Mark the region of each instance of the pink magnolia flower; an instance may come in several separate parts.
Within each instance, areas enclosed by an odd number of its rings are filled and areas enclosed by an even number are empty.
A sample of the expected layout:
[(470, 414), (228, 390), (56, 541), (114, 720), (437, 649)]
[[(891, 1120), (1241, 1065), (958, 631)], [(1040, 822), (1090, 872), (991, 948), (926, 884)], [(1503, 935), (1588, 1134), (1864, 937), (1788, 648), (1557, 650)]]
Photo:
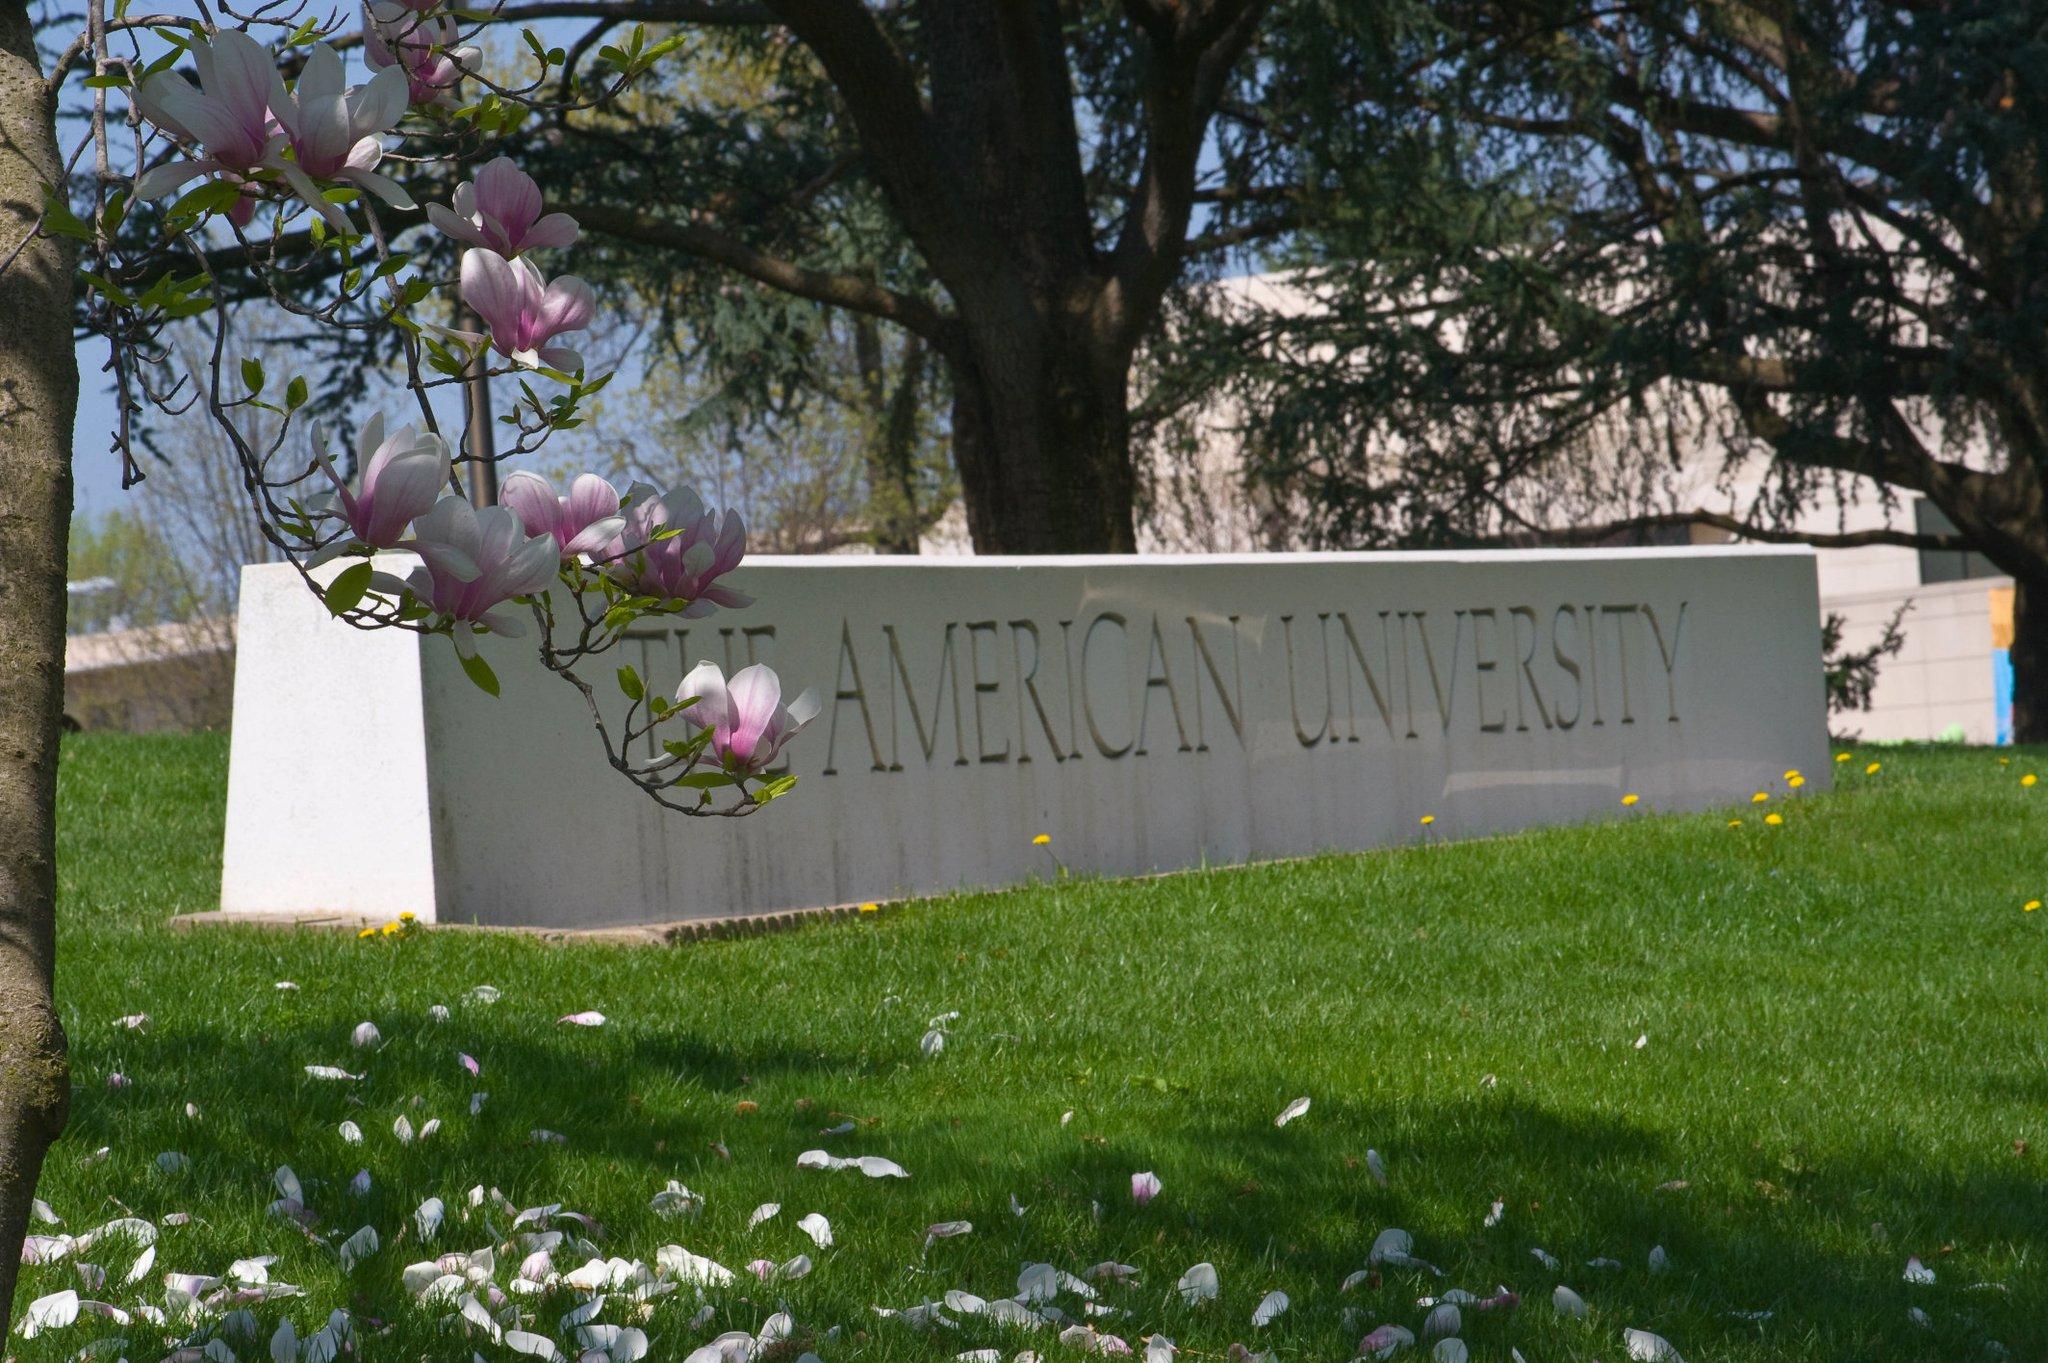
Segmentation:
[[(508, 507), (473, 508), (466, 499), (450, 494), (415, 521), (415, 536), (424, 563), (407, 579), (407, 586), (424, 605), (453, 625), (458, 650), (466, 655), (473, 650), (472, 627), (480, 626), (492, 633), (516, 637), (524, 634), (524, 622), (514, 613), (497, 609), (513, 598), (545, 591), (555, 580), (559, 558), (551, 536), (526, 536), (517, 516)], [(464, 578), (449, 568), (450, 555), (435, 552), (437, 546), (453, 550), (474, 567), (474, 576)]]
[(774, 764), (783, 746), (814, 718), (821, 708), (814, 692), (807, 690), (786, 708), (781, 703), (781, 684), (774, 671), (759, 663), (738, 671), (728, 684), (720, 668), (708, 661), (698, 665), (685, 678), (677, 694), (678, 702), (694, 700), (683, 712), (684, 720), (695, 729), (712, 731), (708, 752), (727, 771), (734, 774), (757, 774)]
[(453, 208), (430, 204), (426, 212), (432, 224), (446, 236), (468, 245), (486, 248), (510, 259), (531, 248), (567, 247), (577, 239), (580, 228), (571, 216), (558, 212), (542, 214), (543, 200), (538, 184), (508, 157), (501, 156), (483, 166), (473, 181), (459, 184), (453, 192)]
[(506, 478), (500, 494), (501, 503), (515, 512), (528, 535), (549, 535), (555, 540), (563, 560), (598, 551), (615, 538), (623, 527), (619, 495), (608, 481), (588, 472), (575, 478), (568, 496), (557, 497), (549, 481), (535, 474), (521, 470)]
[[(684, 488), (664, 494), (641, 482), (629, 488), (623, 532), (606, 548), (607, 572), (627, 591), (669, 602), (686, 601), (685, 618), (700, 618), (719, 606), (736, 609), (750, 605), (753, 599), (716, 581), (739, 564), (745, 553), (745, 525), (736, 511), (710, 512), (694, 491)], [(673, 527), (680, 532), (659, 540), (657, 534)]]
[(364, 51), (366, 65), (373, 71), (398, 68), (406, 78), (410, 103), (451, 105), (456, 102), (456, 90), (465, 70), (475, 70), (480, 51), (473, 46), (456, 46), (460, 33), (454, 19), (444, 15), (430, 19), (399, 4), (379, 4), (365, 14)]
[(170, 195), (191, 179), (211, 173), (238, 181), (271, 164), (284, 141), (271, 123), (270, 108), (273, 97), (282, 98), (283, 87), (270, 52), (247, 34), (236, 30), (225, 30), (191, 41), (189, 49), (200, 82), (196, 88), (183, 75), (167, 70), (148, 77), (136, 91), (135, 101), (142, 114), (165, 132), (202, 150), (200, 158), (170, 162), (147, 170), (136, 180), (135, 198), (150, 201)]
[(1148, 1171), (1134, 1173), (1131, 1177), (1131, 1195), (1135, 1204), (1141, 1207), (1146, 1205), (1158, 1195), (1162, 1187), (1161, 1182), (1154, 1172)]
[[(315, 458), (335, 486), (325, 510), (346, 521), (354, 542), (376, 549), (395, 549), (403, 543), (407, 525), (433, 508), (451, 478), (451, 452), (442, 437), (407, 424), (387, 436), (381, 412), (366, 422), (355, 440), (359, 488), (351, 490), (323, 450)], [(349, 540), (339, 540), (316, 556), (316, 562), (331, 558), (352, 545)]]
[(549, 344), (556, 335), (585, 329), (595, 315), (595, 298), (588, 284), (570, 275), (548, 282), (528, 259), (509, 260), (491, 249), (480, 248), (464, 252), (460, 273), (461, 296), (486, 324), (492, 347), (521, 365), (546, 367), (573, 372), (584, 367), (579, 351)]
[(287, 94), (280, 84), (272, 96), (272, 110), (293, 154), (291, 159), (276, 157), (273, 162), (296, 192), (340, 233), (354, 230), (346, 215), (322, 193), (318, 182), (350, 183), (403, 210), (415, 207), (410, 196), (399, 184), (375, 170), (384, 153), (380, 135), (395, 127), (408, 108), (407, 78), (393, 67), (379, 71), (365, 87), (345, 87), (342, 60), (326, 43), (315, 44), (293, 89)]

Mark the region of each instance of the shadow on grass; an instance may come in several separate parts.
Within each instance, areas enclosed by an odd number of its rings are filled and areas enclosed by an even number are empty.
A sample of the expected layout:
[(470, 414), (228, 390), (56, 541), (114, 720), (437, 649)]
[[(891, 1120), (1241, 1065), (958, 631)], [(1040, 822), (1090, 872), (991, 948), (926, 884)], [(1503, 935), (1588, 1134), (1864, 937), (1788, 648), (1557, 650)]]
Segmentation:
[[(720, 1045), (701, 1036), (642, 1030), (491, 1032), (486, 1073), (474, 1081), (454, 1063), (464, 1027), (410, 1031), (386, 1043), (359, 1084), (307, 1078), (309, 1059), (349, 1065), (339, 1016), (299, 1016), (256, 1036), (190, 1026), (123, 1038), (134, 1089), (80, 1094), (67, 1147), (123, 1146), (131, 1160), (182, 1144), (195, 1161), (183, 1177), (144, 1183), (136, 1213), (213, 1212), (225, 1238), (243, 1234), (268, 1198), (272, 1170), (291, 1164), (332, 1232), (370, 1223), (387, 1229), (387, 1254), (355, 1283), (359, 1310), (398, 1313), (409, 1216), (422, 1198), (491, 1183), (522, 1205), (562, 1200), (608, 1224), (608, 1251), (651, 1259), (655, 1246), (677, 1238), (736, 1266), (751, 1254), (735, 1220), (756, 1199), (808, 1197), (903, 1247), (895, 1256), (858, 1251), (881, 1267), (815, 1281), (812, 1315), (836, 1308), (865, 1323), (870, 1302), (905, 1306), (953, 1287), (1005, 1296), (1021, 1260), (1051, 1259), (1072, 1270), (1108, 1258), (1147, 1268), (1144, 1321), (1178, 1336), (1204, 1329), (1166, 1289), (1183, 1266), (1210, 1259), (1234, 1292), (1283, 1286), (1296, 1301), (1289, 1338), (1313, 1355), (1351, 1347), (1362, 1325), (1416, 1321), (1415, 1298), (1456, 1284), (1484, 1295), (1503, 1283), (1525, 1297), (1514, 1318), (1471, 1317), (1465, 1337), (1477, 1348), (1550, 1341), (1577, 1358), (1585, 1329), (1557, 1319), (1547, 1299), (1561, 1281), (1596, 1305), (1596, 1325), (1652, 1327), (1702, 1353), (1770, 1357), (1769, 1332), (1798, 1331), (1804, 1358), (1976, 1356), (1990, 1337), (2027, 1358), (2048, 1342), (2048, 1300), (2037, 1277), (2013, 1271), (2048, 1256), (2048, 1196), (2025, 1160), (1934, 1169), (1899, 1156), (1875, 1127), (1859, 1145), (1792, 1160), (1746, 1135), (1734, 1110), (1720, 1131), (1672, 1136), (1601, 1112), (1557, 1110), (1505, 1090), (1383, 1105), (1328, 1095), (1289, 1129), (1222, 1120), (1193, 1102), (1149, 1093), (1136, 1113), (1103, 1108), (1056, 1126), (1001, 1104), (998, 1073), (951, 1117), (931, 1071), (856, 1046)], [(890, 1155), (915, 1169), (908, 1186), (794, 1171), (795, 1153), (813, 1147)], [(1340, 1296), (1381, 1228), (1405, 1227), (1445, 1279), (1394, 1270)], [(680, 1228), (647, 1212), (648, 1194), (675, 1177), (718, 1198), (722, 1218)], [(856, 1092), (893, 1115), (851, 1137), (825, 1138), (836, 1096)], [(956, 1216), (976, 1221), (978, 1234), (919, 1258), (921, 1225)], [(1148, 1208), (1131, 1207), (1128, 1179), (1138, 1169), (1160, 1169), (1167, 1192)], [(397, 1115), (446, 1123), (434, 1138), (400, 1148), (389, 1133)], [(208, 1093), (219, 1112), (188, 1128), (168, 1117), (187, 1093)], [(1387, 1149), (1393, 1177), (1381, 1188), (1364, 1163), (1369, 1132)], [(1941, 1276), (1932, 1289), (1899, 1280), (1908, 1253), (1924, 1257)], [(1275, 1075), (1244, 1072), (1206, 1086), (1270, 1092)], [(377, 1171), (365, 1198), (343, 1191), (363, 1167)], [(1670, 1270), (1653, 1275), (1645, 1260), (1653, 1245), (1667, 1251)], [(336, 1134), (344, 1118), (365, 1129), (362, 1146)], [(983, 1344), (972, 1327), (944, 1352)], [(1553, 1272), (1530, 1253), (1537, 1246), (1564, 1262)], [(1032, 1209), (1027, 1219), (1009, 1215), (1010, 1193)], [(2005, 1288), (1972, 1288), (1977, 1276), (2006, 1278)], [(561, 1146), (534, 1136), (543, 1127), (568, 1134)], [(1915, 1305), (1928, 1312), (1931, 1331), (1907, 1319)], [(495, 1090), (475, 1118), (469, 1095)], [(218, 1086), (234, 1075), (232, 1113)]]

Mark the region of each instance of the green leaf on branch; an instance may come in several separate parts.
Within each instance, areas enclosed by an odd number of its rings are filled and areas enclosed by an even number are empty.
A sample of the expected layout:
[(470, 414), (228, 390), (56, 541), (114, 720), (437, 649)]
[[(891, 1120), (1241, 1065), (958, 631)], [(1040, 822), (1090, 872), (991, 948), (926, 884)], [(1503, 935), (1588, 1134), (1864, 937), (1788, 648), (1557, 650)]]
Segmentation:
[(43, 230), (49, 233), (88, 242), (94, 240), (90, 226), (73, 212), (66, 201), (53, 188), (45, 187)]
[(500, 694), (500, 687), (495, 672), (480, 654), (458, 655), (464, 672), (477, 687), (496, 699)]
[(628, 699), (636, 702), (642, 699), (645, 694), (644, 686), (636, 670), (630, 664), (619, 668), (617, 674), (618, 685), (621, 691)]
[(723, 772), (699, 772), (688, 774), (678, 779), (675, 784), (691, 789), (702, 790), (710, 790), (735, 784), (735, 778)]
[(366, 560), (352, 565), (338, 574), (328, 586), (324, 594), (324, 601), (331, 615), (340, 616), (358, 605), (369, 588), (373, 570), (371, 563)]
[(791, 792), (797, 783), (797, 776), (786, 773), (764, 783), (751, 792), (751, 798), (755, 804), (765, 804)]
[(304, 405), (308, 396), (308, 386), (303, 376), (296, 376), (290, 380), (286, 392), (286, 407), (288, 412), (295, 411)]
[(266, 383), (266, 374), (260, 361), (252, 357), (242, 358), (240, 363), (241, 375), (245, 384), (249, 388), (252, 395), (261, 393)]

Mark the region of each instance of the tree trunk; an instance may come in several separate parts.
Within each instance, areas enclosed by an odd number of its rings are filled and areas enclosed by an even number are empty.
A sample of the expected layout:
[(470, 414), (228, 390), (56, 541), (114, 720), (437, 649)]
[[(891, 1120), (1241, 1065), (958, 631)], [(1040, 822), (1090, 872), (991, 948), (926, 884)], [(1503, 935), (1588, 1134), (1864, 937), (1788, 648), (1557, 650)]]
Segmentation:
[[(0, 1339), (8, 1326), (31, 1200), (47, 1148), (63, 1129), (70, 1095), (65, 1038), (53, 1004), (56, 776), (62, 708), (68, 530), (72, 497), (70, 457), (78, 384), (69, 305), (76, 263), (62, 237), (31, 240), (0, 277), (0, 481)], [(11, 250), (33, 230), (47, 186), (63, 183), (52, 101), (45, 89), (24, 0), (0, 0), (0, 252)]]
[(2015, 743), (2048, 743), (2048, 579), (2033, 580), (2015, 578), (2014, 633), (2010, 654), (2013, 673), (2012, 734)]
[(1094, 361), (1081, 345), (1035, 347), (1012, 335), (994, 355), (962, 345), (951, 348), (947, 360), (953, 395), (952, 442), (974, 547), (981, 554), (1135, 553), (1135, 477), (1131, 462), (1126, 363)]

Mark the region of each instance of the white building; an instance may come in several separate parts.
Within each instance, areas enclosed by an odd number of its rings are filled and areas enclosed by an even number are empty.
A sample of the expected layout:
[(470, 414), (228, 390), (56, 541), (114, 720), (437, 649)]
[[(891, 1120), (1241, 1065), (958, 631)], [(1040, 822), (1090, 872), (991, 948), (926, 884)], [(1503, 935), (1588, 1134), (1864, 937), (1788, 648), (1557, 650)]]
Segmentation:
[[(2010, 741), (2013, 584), (1981, 556), (1884, 545), (1818, 550), (1822, 614), (1841, 617), (1843, 650), (1856, 652), (1875, 645), (1896, 616), (1904, 647), (1880, 661), (1870, 709), (1832, 716), (1836, 732), (1877, 741), (1946, 739), (1990, 743)], [(1301, 547), (1285, 514), (1257, 504), (1242, 488), (1233, 413), (1219, 410), (1192, 461), (1156, 459), (1149, 478), (1155, 505), (1138, 532), (1143, 552), (1241, 552)], [(1787, 528), (1825, 536), (1881, 528), (1933, 534), (1954, 529), (1932, 504), (1911, 493), (1886, 494), (1869, 480), (1846, 477)], [(1763, 463), (1729, 477), (1723, 448), (1703, 435), (1661, 494), (1670, 500), (1655, 510), (1706, 510), (1750, 520), (1763, 488)], [(1310, 303), (1304, 294), (1267, 275), (1220, 284), (1268, 309), (1296, 312)], [(957, 502), (927, 533), (920, 548), (927, 554), (971, 554), (963, 508)], [(1730, 541), (1728, 533), (1701, 525), (1642, 542), (1711, 544)], [(1588, 523), (1603, 523), (1652, 508), (1618, 505), (1599, 510)], [(1967, 463), (1989, 462), (1981, 442), (1959, 455)]]

